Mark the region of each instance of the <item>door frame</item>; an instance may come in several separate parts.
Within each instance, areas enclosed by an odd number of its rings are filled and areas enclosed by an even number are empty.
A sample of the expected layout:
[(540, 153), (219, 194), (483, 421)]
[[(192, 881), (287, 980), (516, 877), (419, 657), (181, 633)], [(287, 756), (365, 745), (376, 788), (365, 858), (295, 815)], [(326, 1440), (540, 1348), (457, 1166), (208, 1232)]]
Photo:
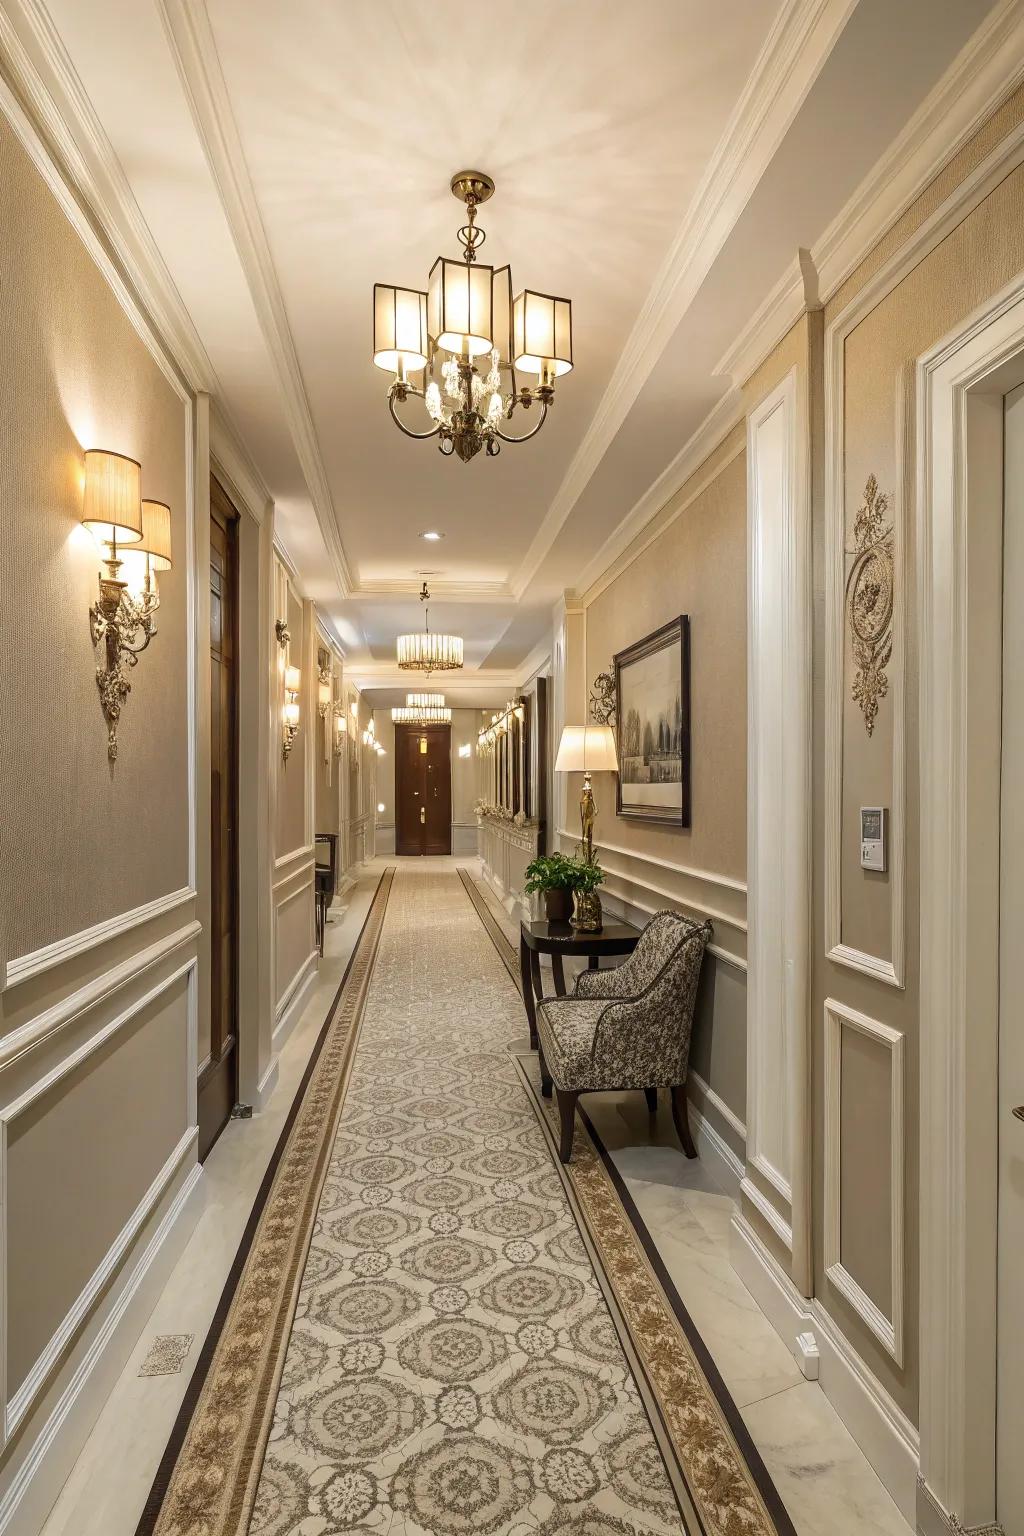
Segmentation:
[(448, 805), (448, 857), (452, 852), (452, 794), (451, 771), (451, 726), (436, 724), (420, 726), (410, 723), (400, 723), (395, 725), (395, 742), (394, 746), (395, 774), (394, 802), (395, 806), (395, 844), (396, 856), (425, 856), (425, 849), (420, 854), (398, 855), (399, 825), (399, 807), (401, 796), (400, 776), (405, 772), (405, 743), (414, 736), (447, 732), (449, 788)]
[(1024, 272), (918, 360), (916, 372), (917, 423), (916, 548), (918, 584), (920, 859), (920, 1465), (918, 1518), (924, 1531), (995, 1531), (997, 1157), (998, 1153), (998, 967), (992, 972), (991, 914), (998, 919), (999, 869), (991, 855), (993, 827), (998, 840), (998, 800), (985, 806), (982, 795), (991, 745), (972, 729), (977, 690), (970, 690), (972, 662), (979, 649), (990, 656), (991, 603), (970, 602), (971, 582), (978, 582), (978, 555), (969, 573), (968, 436), (986, 428), (975, 407), (986, 386), (1001, 393), (998, 374), (1024, 352)]
[(238, 652), (237, 659), (239, 771), (237, 856), (238, 860), (238, 1095), (240, 1102), (262, 1108), (276, 1085), (277, 1067), (272, 1041), (274, 1021), (271, 809), (273, 706), (272, 702), (273, 568), (274, 508), (270, 494), (242, 458), (215, 410), (212, 414), (209, 465), (238, 512)]

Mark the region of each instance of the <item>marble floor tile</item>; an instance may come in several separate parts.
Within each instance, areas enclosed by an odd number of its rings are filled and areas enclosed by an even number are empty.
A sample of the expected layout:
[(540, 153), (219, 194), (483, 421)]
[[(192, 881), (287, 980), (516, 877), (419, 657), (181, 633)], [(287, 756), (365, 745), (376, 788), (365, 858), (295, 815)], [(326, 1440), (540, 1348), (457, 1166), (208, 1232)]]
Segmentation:
[(804, 1382), (779, 1394), (743, 1408), (743, 1416), (800, 1536), (887, 1536), (912, 1536), (911, 1531), (868, 1463), (816, 1383)]

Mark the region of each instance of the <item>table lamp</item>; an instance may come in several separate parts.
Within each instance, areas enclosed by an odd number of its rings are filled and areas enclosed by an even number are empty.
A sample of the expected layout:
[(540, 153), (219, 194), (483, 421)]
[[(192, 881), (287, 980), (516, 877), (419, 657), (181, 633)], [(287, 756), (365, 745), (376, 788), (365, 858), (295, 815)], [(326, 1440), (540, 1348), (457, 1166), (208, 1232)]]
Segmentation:
[(564, 726), (554, 766), (556, 772), (584, 772), (584, 781), (580, 797), (581, 837), (587, 861), (592, 862), (593, 828), (596, 809), (591, 786), (591, 773), (604, 771), (617, 772), (618, 766), (614, 733), (609, 725)]

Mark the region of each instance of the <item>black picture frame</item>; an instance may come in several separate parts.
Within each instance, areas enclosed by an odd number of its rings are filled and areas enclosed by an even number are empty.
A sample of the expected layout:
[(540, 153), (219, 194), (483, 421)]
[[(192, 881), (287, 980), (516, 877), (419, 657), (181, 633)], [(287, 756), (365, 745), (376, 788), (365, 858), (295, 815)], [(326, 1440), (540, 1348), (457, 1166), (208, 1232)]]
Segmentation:
[[(616, 814), (626, 819), (690, 828), (692, 816), (691, 752), (690, 642), (690, 621), (687, 615), (680, 616), (613, 656), (618, 712), (618, 751), (620, 766), (616, 790)], [(654, 655), (677, 645), (679, 649), (679, 743), (681, 802), (679, 808), (631, 802), (628, 782), (624, 785), (626, 726), (629, 709), (629, 670)], [(674, 712), (674, 699), (666, 698), (666, 718)]]

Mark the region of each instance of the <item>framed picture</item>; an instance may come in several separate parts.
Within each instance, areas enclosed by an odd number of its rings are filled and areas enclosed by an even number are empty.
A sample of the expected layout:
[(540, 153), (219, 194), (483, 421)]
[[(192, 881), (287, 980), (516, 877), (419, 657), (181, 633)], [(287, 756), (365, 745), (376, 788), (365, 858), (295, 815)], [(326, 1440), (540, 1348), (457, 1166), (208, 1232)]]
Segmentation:
[(619, 716), (617, 815), (638, 820), (689, 827), (691, 818), (690, 696), (690, 658), (689, 619), (684, 614), (614, 657)]

